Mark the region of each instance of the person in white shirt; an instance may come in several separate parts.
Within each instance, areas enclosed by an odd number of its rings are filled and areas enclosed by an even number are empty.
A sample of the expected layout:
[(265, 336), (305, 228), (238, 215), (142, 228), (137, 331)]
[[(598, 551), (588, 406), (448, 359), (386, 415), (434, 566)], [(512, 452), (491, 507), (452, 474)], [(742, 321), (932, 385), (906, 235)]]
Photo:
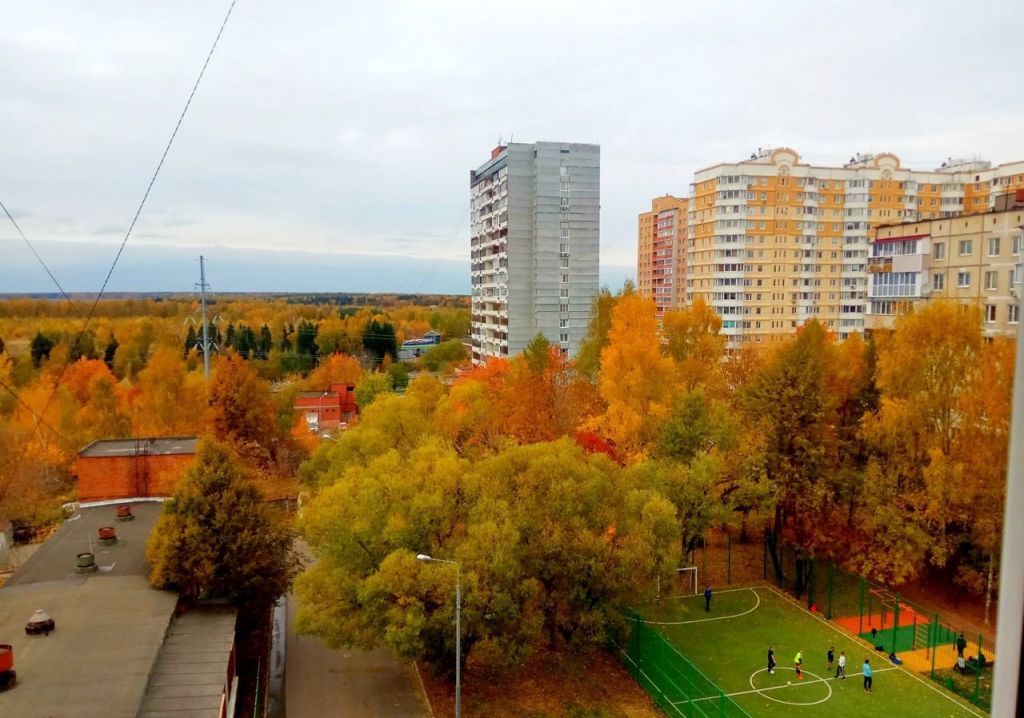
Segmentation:
[(845, 652), (841, 651), (839, 657), (836, 671), (835, 678), (840, 678), (845, 679), (846, 677), (845, 669), (846, 663), (846, 659)]

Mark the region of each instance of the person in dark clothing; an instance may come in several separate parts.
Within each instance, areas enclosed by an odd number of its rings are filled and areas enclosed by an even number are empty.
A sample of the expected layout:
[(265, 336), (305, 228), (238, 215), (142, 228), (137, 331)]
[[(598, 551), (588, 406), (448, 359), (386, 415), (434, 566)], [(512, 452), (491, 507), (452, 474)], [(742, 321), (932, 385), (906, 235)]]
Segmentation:
[(773, 647), (769, 645), (768, 654), (768, 670), (770, 674), (774, 674), (774, 671), (776, 664)]
[(710, 605), (712, 597), (712, 590), (709, 585), (704, 592), (704, 596), (706, 603), (706, 612), (710, 612)]
[(830, 646), (827, 653), (827, 657), (828, 667), (829, 671), (831, 671), (833, 667), (835, 657), (834, 652), (834, 647)]
[(961, 631), (956, 641), (956, 645), (958, 657), (963, 657), (965, 648), (967, 647), (967, 643), (965, 639), (964, 635)]

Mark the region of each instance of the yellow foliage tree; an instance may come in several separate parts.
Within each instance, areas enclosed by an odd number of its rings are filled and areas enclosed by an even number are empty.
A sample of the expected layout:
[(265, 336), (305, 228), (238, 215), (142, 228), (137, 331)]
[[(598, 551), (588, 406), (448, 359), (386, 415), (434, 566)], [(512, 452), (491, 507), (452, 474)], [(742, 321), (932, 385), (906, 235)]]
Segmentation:
[(605, 412), (591, 421), (592, 428), (613, 440), (619, 449), (627, 455), (638, 457), (644, 455), (656, 436), (662, 420), (670, 413), (677, 384), (673, 359), (662, 355), (653, 301), (631, 293), (620, 296), (612, 311), (607, 345), (601, 352), (601, 370), (598, 387), (606, 406)]

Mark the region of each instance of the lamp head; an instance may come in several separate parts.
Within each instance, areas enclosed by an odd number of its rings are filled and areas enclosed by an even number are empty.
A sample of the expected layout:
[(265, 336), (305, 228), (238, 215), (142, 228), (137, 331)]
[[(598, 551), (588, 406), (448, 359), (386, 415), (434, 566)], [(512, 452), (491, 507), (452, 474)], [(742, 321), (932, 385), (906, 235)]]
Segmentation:
[(420, 553), (422, 554), (417, 554), (416, 558), (419, 560), (424, 561), (428, 561), (433, 560), (431, 556), (424, 554)]

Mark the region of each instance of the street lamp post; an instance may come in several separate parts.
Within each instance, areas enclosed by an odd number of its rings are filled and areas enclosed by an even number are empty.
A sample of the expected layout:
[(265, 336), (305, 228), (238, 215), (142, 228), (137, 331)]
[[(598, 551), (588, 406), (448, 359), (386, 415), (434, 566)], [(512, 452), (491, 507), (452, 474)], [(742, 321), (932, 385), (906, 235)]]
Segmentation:
[(418, 554), (416, 558), (421, 561), (444, 563), (454, 565), (457, 571), (455, 615), (456, 631), (455, 700), (455, 718), (461, 718), (461, 567), (457, 562), (448, 560), (434, 558), (425, 554)]

